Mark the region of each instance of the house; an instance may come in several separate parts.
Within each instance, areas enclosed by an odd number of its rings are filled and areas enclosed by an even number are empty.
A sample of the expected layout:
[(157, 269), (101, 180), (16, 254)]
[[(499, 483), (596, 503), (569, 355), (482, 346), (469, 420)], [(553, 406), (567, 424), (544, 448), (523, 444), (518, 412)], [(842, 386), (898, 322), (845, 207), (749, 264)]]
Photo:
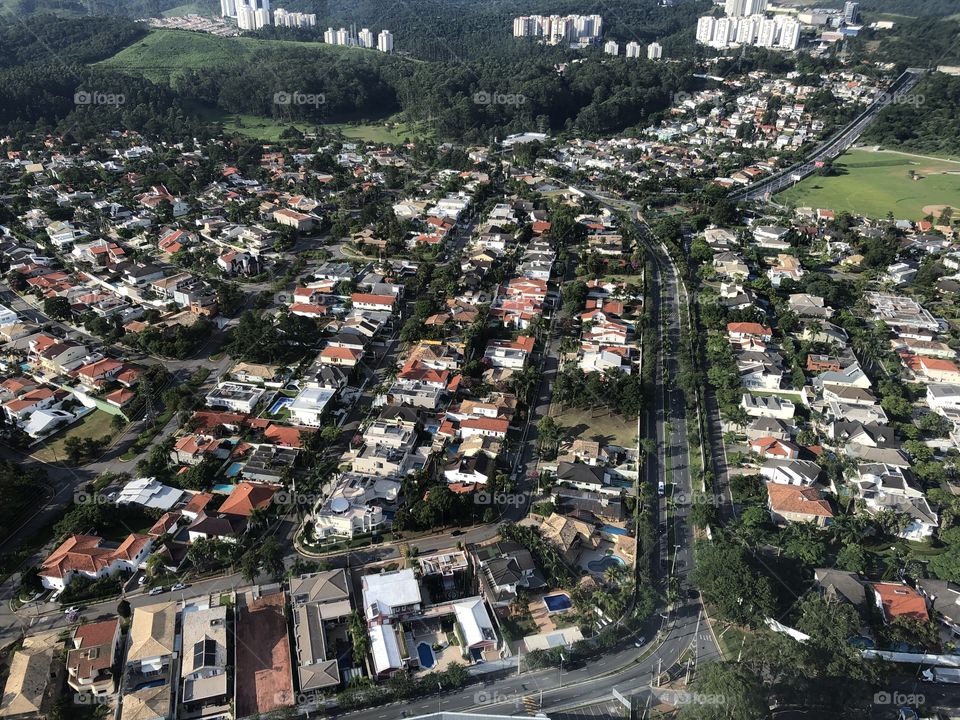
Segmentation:
[(413, 569), (406, 568), (377, 574), (366, 575), (361, 578), (364, 615), (371, 627), (397, 620), (421, 611), (422, 607), (422, 598), (420, 588)]
[(770, 482), (781, 484), (804, 486), (810, 486), (817, 482), (822, 471), (817, 463), (805, 460), (786, 460), (775, 459), (766, 461), (761, 467), (760, 474)]
[(115, 501), (117, 505), (135, 504), (154, 510), (169, 511), (180, 501), (184, 494), (183, 490), (165, 485), (151, 477), (135, 479), (127, 483), (118, 493)]
[(272, 212), (273, 220), (279, 224), (293, 228), (299, 232), (303, 232), (308, 231), (314, 227), (316, 220), (313, 216), (309, 215), (287, 208), (282, 208)]
[(328, 641), (326, 623), (342, 620), (351, 614), (350, 595), (351, 582), (347, 570), (337, 569), (290, 578), (289, 589), (292, 607), (293, 630), (300, 692), (318, 700), (322, 692), (340, 685), (340, 675), (335, 650)]
[(592, 525), (568, 516), (560, 515), (554, 512), (540, 526), (541, 533), (546, 540), (554, 545), (568, 564), (575, 565), (582, 550), (596, 550), (599, 545), (599, 536)]
[(494, 627), (482, 598), (477, 597), (454, 603), (453, 607), (456, 620), (462, 633), (464, 645), (463, 652), (480, 651), (495, 648), (497, 644), (497, 637)]
[(619, 488), (611, 488), (608, 483), (608, 473), (604, 468), (579, 462), (559, 461), (556, 476), (558, 483), (588, 491), (601, 492), (619, 491)]
[(328, 344), (318, 355), (318, 359), (320, 363), (348, 368), (354, 368), (359, 364), (363, 357), (364, 351), (352, 348), (336, 346)]
[(772, 437), (765, 437), (750, 441), (750, 452), (762, 458), (779, 459), (796, 459), (799, 455), (800, 448), (788, 440), (783, 440)]
[(730, 340), (758, 339), (767, 342), (772, 342), (772, 330), (769, 328), (758, 323), (750, 322), (732, 322), (727, 324), (727, 333)]
[(470, 557), (475, 567), (483, 593), (490, 605), (497, 608), (507, 606), (516, 599), (518, 592), (523, 589), (535, 590), (546, 586), (546, 581), (542, 573), (537, 567), (529, 550), (513, 542), (502, 541), (497, 543), (482, 546), (474, 550)]
[(352, 306), (357, 309), (364, 310), (393, 312), (397, 301), (397, 297), (393, 295), (383, 295), (367, 293), (352, 293), (351, 298)]
[(925, 599), (919, 592), (908, 585), (890, 582), (877, 582), (870, 585), (873, 590), (876, 606), (881, 610), (884, 621), (888, 623), (899, 617), (903, 617), (915, 619), (926, 622), (930, 619)]
[(829, 525), (832, 520), (833, 514), (829, 502), (823, 498), (819, 490), (812, 487), (799, 487), (771, 482), (767, 482), (768, 506), (772, 520), (780, 525), (792, 522), (811, 522), (819, 526)]
[(174, 667), (178, 649), (176, 626), (178, 613), (176, 602), (163, 602), (139, 607), (134, 609), (130, 628), (123, 685), (123, 696), (120, 720), (167, 720), (173, 717), (174, 698), (177, 693), (178, 679), (174, 677)]
[(833, 309), (826, 306), (824, 298), (806, 293), (788, 295), (788, 309), (800, 318), (816, 318), (829, 319), (833, 314)]
[(0, 718), (8, 718), (12, 720), (23, 720), (46, 717), (61, 694), (60, 681), (61, 675), (59, 671), (61, 646), (58, 640), (58, 631), (26, 636), (11, 659), (0, 706)]
[(505, 438), (509, 429), (509, 421), (504, 418), (466, 418), (460, 422), (459, 431), (460, 438), (467, 439), (476, 435), (495, 438), (501, 440)]
[(926, 400), (928, 407), (932, 410), (941, 414), (950, 415), (954, 415), (960, 412), (960, 384), (942, 383), (928, 383), (926, 391)]
[(955, 638), (960, 638), (960, 585), (947, 581), (928, 578), (917, 578), (916, 583), (916, 588), (925, 598), (934, 615)]
[(146, 535), (131, 534), (120, 544), (109, 543), (98, 536), (82, 535), (74, 535), (68, 538), (41, 563), (38, 574), (44, 588), (62, 590), (78, 575), (93, 581), (121, 571), (133, 573), (143, 565), (153, 546), (154, 539)]
[(181, 613), (182, 653), (180, 671), (182, 712), (190, 714), (192, 718), (220, 717), (234, 697), (228, 691), (230, 661), (227, 648), (227, 607), (223, 605), (211, 606), (209, 599), (187, 602)]
[(518, 370), (524, 368), (534, 348), (535, 338), (531, 336), (522, 336), (514, 340), (491, 340), (484, 353), (484, 362), (491, 367)]
[(303, 388), (288, 407), (290, 414), (291, 422), (312, 427), (318, 427), (322, 425), (327, 406), (336, 395), (336, 391), (324, 388)]
[(495, 461), (482, 452), (472, 456), (457, 456), (444, 470), (444, 476), (448, 484), (457, 484), (472, 485), (479, 484), (486, 485), (495, 474)]
[(220, 515), (229, 515), (248, 518), (256, 511), (261, 511), (269, 507), (273, 500), (274, 496), (280, 488), (275, 486), (245, 482), (239, 482), (224, 502), (220, 506), (219, 511)]
[(866, 585), (856, 573), (848, 572), (831, 568), (819, 568), (814, 570), (814, 579), (822, 598), (829, 602), (850, 604), (857, 610), (861, 617), (866, 617), (868, 605), (867, 604)]
[(763, 396), (744, 393), (742, 397), (741, 406), (750, 417), (764, 417), (782, 420), (788, 420), (794, 417), (795, 407), (791, 401), (785, 398), (776, 396)]
[(921, 381), (945, 384), (955, 384), (960, 383), (960, 370), (954, 362), (945, 359), (921, 356), (912, 356), (907, 361), (907, 365)]
[(71, 639), (68, 643), (66, 662), (68, 684), (77, 692), (89, 692), (95, 695), (113, 694), (117, 689), (117, 679), (114, 674), (114, 664), (117, 660), (120, 646), (121, 630), (119, 617), (98, 622), (84, 623), (76, 628)]
[(219, 383), (205, 398), (206, 404), (210, 407), (216, 409), (224, 409), (239, 413), (251, 414), (266, 392), (265, 389), (251, 384), (232, 382), (228, 381)]

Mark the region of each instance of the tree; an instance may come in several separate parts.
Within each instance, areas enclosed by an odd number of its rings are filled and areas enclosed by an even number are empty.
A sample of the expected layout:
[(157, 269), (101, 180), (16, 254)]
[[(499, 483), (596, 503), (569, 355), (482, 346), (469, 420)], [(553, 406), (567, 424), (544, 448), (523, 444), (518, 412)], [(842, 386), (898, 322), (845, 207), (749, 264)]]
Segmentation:
[(754, 569), (747, 560), (744, 550), (731, 542), (722, 540), (712, 543), (699, 543), (696, 548), (697, 560), (693, 574), (693, 581), (710, 603), (716, 606), (719, 615), (733, 622), (753, 625), (761, 623), (774, 610), (774, 596), (769, 579)]
[(44, 313), (58, 320), (64, 320), (69, 319), (72, 315), (70, 303), (66, 298), (58, 296), (46, 298), (43, 303)]
[(931, 573), (940, 579), (956, 583), (960, 583), (960, 545), (953, 545), (944, 553), (931, 557), (928, 564), (928, 567)]
[(728, 662), (715, 662), (700, 666), (692, 686), (692, 703), (683, 706), (678, 716), (683, 720), (725, 720), (737, 718), (762, 718), (768, 716), (769, 704), (759, 679), (744, 665)]
[(837, 565), (843, 569), (851, 572), (862, 573), (866, 573), (868, 566), (866, 554), (861, 546), (855, 543), (850, 543), (843, 546), (837, 556)]
[(124, 619), (129, 619), (131, 616), (131, 606), (129, 601), (124, 598), (118, 604), (117, 608), (117, 612), (118, 616)]

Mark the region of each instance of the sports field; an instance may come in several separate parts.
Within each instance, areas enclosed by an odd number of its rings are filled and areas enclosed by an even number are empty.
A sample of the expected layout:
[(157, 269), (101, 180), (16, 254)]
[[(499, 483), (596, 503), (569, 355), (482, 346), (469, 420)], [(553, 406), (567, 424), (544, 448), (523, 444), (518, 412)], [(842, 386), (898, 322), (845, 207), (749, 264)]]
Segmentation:
[(960, 162), (891, 151), (876, 151), (859, 149), (847, 152), (833, 164), (842, 174), (830, 177), (811, 176), (794, 187), (776, 196), (777, 201), (799, 207), (822, 208), (861, 214), (882, 219), (890, 212), (898, 219), (920, 220), (929, 214), (932, 208), (947, 206), (960, 210)]

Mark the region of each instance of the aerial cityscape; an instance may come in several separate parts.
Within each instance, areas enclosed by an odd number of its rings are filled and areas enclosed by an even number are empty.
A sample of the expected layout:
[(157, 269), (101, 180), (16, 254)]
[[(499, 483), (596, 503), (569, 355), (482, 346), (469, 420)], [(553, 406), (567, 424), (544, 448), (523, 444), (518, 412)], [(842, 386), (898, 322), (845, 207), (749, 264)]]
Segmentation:
[(507, 720), (960, 719), (960, 0), (486, 0), (284, 0), (0, 0), (0, 720)]

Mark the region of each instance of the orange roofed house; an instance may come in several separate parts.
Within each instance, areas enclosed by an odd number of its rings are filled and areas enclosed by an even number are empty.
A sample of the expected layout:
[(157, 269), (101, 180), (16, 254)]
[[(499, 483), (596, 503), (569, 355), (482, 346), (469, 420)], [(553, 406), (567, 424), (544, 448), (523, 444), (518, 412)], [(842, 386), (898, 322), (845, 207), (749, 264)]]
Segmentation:
[(73, 535), (66, 540), (42, 563), (38, 574), (44, 588), (62, 590), (77, 576), (83, 576), (93, 581), (121, 571), (134, 572), (143, 565), (152, 550), (153, 538), (146, 535), (131, 534), (120, 544), (116, 545), (96, 536), (84, 535)]
[(95, 695), (112, 694), (116, 689), (116, 676), (112, 669), (118, 654), (121, 634), (119, 617), (103, 621), (83, 624), (77, 627), (72, 638), (68, 643), (68, 651), (66, 663), (69, 686), (79, 692), (90, 692)]
[(911, 587), (903, 584), (887, 582), (872, 583), (877, 607), (881, 609), (885, 622), (890, 622), (898, 617), (907, 617), (927, 621), (929, 617), (926, 601), (921, 594)]
[(775, 523), (782, 525), (792, 522), (812, 522), (820, 526), (831, 524), (833, 517), (833, 512), (828, 501), (823, 498), (819, 490), (813, 487), (803, 487), (767, 482), (768, 506), (771, 517)]

